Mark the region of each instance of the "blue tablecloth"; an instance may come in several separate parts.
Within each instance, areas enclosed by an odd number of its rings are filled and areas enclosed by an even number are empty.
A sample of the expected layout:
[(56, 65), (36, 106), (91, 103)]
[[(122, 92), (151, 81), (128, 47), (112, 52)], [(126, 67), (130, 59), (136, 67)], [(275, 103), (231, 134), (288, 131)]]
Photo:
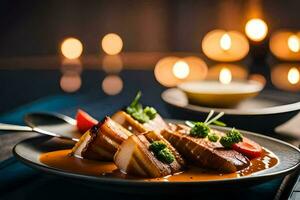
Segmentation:
[[(140, 195), (134, 195), (113, 193), (99, 190), (76, 182), (72, 182), (61, 177), (45, 174), (26, 166), (14, 158), (10, 158), (0, 164), (0, 199), (53, 199), (60, 199), (64, 198), (71, 199), (84, 199), (88, 198), (111, 199), (152, 199), (158, 197), (152, 197)], [(99, 119), (106, 115), (110, 114), (130, 101), (135, 94), (137, 90), (148, 91), (143, 94), (143, 102), (156, 107), (164, 117), (171, 117), (166, 110), (165, 106), (160, 98), (160, 94), (163, 89), (155, 82), (145, 80), (141, 81), (142, 77), (136, 77), (134, 82), (132, 82), (131, 87), (125, 87), (121, 94), (109, 97), (102, 94), (89, 93), (78, 95), (63, 95), (47, 97), (36, 101), (30, 104), (21, 107), (0, 117), (0, 122), (12, 123), (17, 124), (22, 124), (23, 115), (28, 112), (37, 111), (43, 111), (60, 112), (72, 116), (74, 116), (78, 108), (82, 108), (90, 113)], [(191, 199), (205, 199), (205, 197), (212, 199), (266, 199), (273, 199), (281, 183), (282, 179), (280, 178), (252, 187), (231, 191), (212, 191), (208, 194), (204, 194), (200, 196), (192, 196)], [(177, 199), (185, 197), (183, 197), (171, 197)], [(166, 196), (160, 198), (172, 198)]]

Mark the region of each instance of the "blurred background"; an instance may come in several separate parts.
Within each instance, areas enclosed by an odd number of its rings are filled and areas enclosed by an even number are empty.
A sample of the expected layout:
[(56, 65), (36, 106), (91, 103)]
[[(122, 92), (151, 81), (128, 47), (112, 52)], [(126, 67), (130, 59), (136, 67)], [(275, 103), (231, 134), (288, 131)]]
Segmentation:
[[(157, 83), (162, 88), (175, 86), (177, 82), (167, 83), (152, 72), (160, 59), (170, 56), (181, 58), (189, 56), (196, 58), (196, 68), (208, 68), (207, 78), (217, 78), (212, 74), (221, 72), (224, 67), (215, 65), (226, 63), (226, 69), (229, 68), (232, 78), (253, 79), (258, 80), (270, 87), (295, 93), (300, 91), (298, 59), (300, 59), (299, 48), (300, 15), (299, 11), (300, 1), (296, 0), (212, 0), (208, 1), (190, 0), (181, 1), (169, 0), (142, 1), (138, 0), (123, 1), (119, 0), (99, 0), (81, 1), (77, 0), (55, 1), (30, 1), (0, 0), (0, 21), (1, 25), (0, 38), (0, 113), (2, 113), (39, 98), (56, 94), (76, 94), (91, 91), (108, 95), (116, 95), (126, 88), (128, 75), (127, 70), (145, 70), (150, 73), (136, 73), (140, 76), (145, 76), (149, 81)], [(205, 46), (203, 40), (209, 32), (218, 29), (229, 31), (237, 31), (247, 40), (244, 55), (230, 61), (222, 60), (222, 56), (215, 56), (205, 52)], [(253, 38), (245, 33), (246, 22), (254, 18), (262, 19), (268, 27), (261, 39), (256, 40), (254, 35), (260, 34), (260, 28), (258, 23), (258, 32), (252, 31)], [(272, 40), (272, 35), (278, 31), (285, 32), (294, 37), (288, 47), (291, 53), (281, 55), (280, 42), (281, 38)], [(182, 66), (176, 76), (179, 80), (188, 78)], [(205, 78), (200, 69), (199, 76), (193, 79)], [(62, 44), (69, 38), (77, 38), (68, 43)], [(148, 84), (146, 80), (140, 84)]]
[(79, 38), (84, 45), (83, 55), (103, 53), (99, 45), (102, 38), (105, 34), (112, 32), (118, 33), (123, 39), (125, 44), (123, 50), (133, 52), (153, 52), (188, 51), (199, 53), (201, 41), (207, 32), (217, 28), (237, 30), (243, 32), (246, 21), (251, 17), (259, 15), (268, 23), (269, 31), (272, 32), (278, 29), (300, 29), (300, 15), (298, 9), (300, 5), (299, 0), (272, 0), (214, 0), (206, 1), (188, 0), (182, 1), (166, 0), (144, 1), (134, 0), (127, 1), (117, 0), (96, 0), (82, 1), (78, 0), (52, 1), (30, 1), (2, 0), (0, 8), (1, 12), (0, 53), (1, 57), (30, 56), (43, 56), (56, 55), (59, 51), (59, 44), (64, 38), (72, 36)]

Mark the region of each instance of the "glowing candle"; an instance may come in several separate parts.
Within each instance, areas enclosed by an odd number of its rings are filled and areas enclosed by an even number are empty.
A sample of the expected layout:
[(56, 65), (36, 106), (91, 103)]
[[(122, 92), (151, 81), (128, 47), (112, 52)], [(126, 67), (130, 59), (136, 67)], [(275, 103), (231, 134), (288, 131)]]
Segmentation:
[(207, 73), (207, 66), (203, 60), (197, 57), (191, 57), (193, 56), (189, 57), (182, 58), (176, 57), (166, 57), (159, 60), (155, 67), (154, 72), (155, 77), (158, 82), (163, 85), (169, 87), (175, 86), (183, 82), (193, 80), (202, 80), (206, 77)]
[(270, 44), (269, 42), (271, 52), (278, 58), (283, 60), (294, 61), (299, 61), (300, 59), (300, 32), (296, 33), (291, 32), (282, 30), (283, 31), (278, 31), (272, 34), (270, 40)]
[(298, 63), (298, 65), (293, 63), (292, 64), (288, 63), (281, 63), (283, 64), (279, 64), (273, 67), (271, 71), (271, 79), (273, 84), (278, 88), (283, 90), (292, 91), (300, 91), (300, 67)]
[(299, 52), (300, 48), (300, 39), (297, 35), (293, 34), (294, 35), (289, 36), (288, 41), (288, 46), (291, 51), (296, 53)]
[(219, 76), (219, 79), (220, 83), (224, 84), (228, 84), (230, 83), (232, 79), (232, 75), (230, 70), (228, 68), (225, 68), (221, 69)]
[(69, 59), (75, 59), (80, 57), (83, 51), (83, 46), (81, 42), (78, 39), (74, 38), (68, 38), (64, 40), (61, 45), (61, 52), (63, 56)]
[(300, 77), (299, 72), (299, 71), (296, 67), (292, 67), (288, 72), (288, 81), (293, 85), (297, 84), (299, 81), (299, 75)]
[(244, 80), (246, 80), (248, 75), (248, 71), (245, 66), (235, 64), (227, 63), (220, 63), (209, 67), (208, 72), (206, 79), (211, 80), (219, 80), (220, 82), (220, 76), (221, 74), (225, 74), (226, 77), (230, 72), (231, 79)]
[(120, 36), (114, 33), (110, 33), (106, 35), (105, 35), (102, 40), (102, 43), (101, 43), (103, 51), (109, 55), (115, 55), (121, 52), (121, 51), (123, 47), (123, 42)]
[(268, 27), (266, 23), (261, 19), (257, 18), (256, 18), (249, 20), (246, 24), (245, 28), (245, 32), (249, 39), (250, 39), (256, 42), (260, 42), (260, 41), (264, 40), (267, 35), (268, 31)]
[(184, 61), (182, 60), (178, 60), (174, 65), (172, 69), (173, 75), (174, 73), (174, 76), (180, 79), (184, 79), (185, 78), (189, 75), (190, 71), (189, 65)]
[(214, 60), (219, 61), (223, 61), (228, 62), (241, 60), (242, 59), (248, 54), (249, 50), (249, 44), (245, 36), (238, 32), (234, 31), (229, 31), (227, 32), (223, 30), (213, 30), (205, 35), (202, 42), (202, 49), (205, 55), (211, 59)]
[(226, 33), (224, 34), (223, 35), (220, 40), (220, 47), (225, 51), (229, 50), (231, 47), (231, 37)]

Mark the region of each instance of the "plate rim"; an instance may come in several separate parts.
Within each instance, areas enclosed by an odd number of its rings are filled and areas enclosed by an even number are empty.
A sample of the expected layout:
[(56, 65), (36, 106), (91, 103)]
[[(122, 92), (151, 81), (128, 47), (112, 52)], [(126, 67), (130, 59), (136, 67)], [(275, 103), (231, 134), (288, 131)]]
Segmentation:
[(186, 106), (181, 106), (170, 102), (166, 96), (170, 91), (175, 89), (183, 92), (184, 93), (183, 91), (175, 87), (171, 88), (169, 88), (164, 90), (161, 94), (161, 99), (166, 103), (172, 106), (182, 109), (184, 109), (195, 112), (202, 112), (209, 113), (211, 109), (217, 112), (225, 112), (226, 114), (235, 115), (269, 115), (274, 114), (285, 113), (300, 110), (300, 101), (293, 103), (270, 107), (259, 109), (252, 109), (240, 110), (229, 108), (213, 108), (188, 103)]
[[(12, 151), (14, 156), (23, 163), (29, 166), (42, 171), (56, 175), (61, 175), (65, 177), (73, 178), (101, 183), (109, 183), (115, 185), (121, 184), (124, 185), (132, 185), (155, 186), (165, 186), (170, 185), (174, 186), (179, 185), (201, 185), (229, 183), (240, 182), (254, 181), (258, 179), (269, 179), (290, 174), (298, 168), (300, 168), (300, 158), (294, 166), (287, 169), (265, 174), (255, 174), (255, 176), (246, 176), (234, 178), (221, 179), (217, 180), (201, 181), (192, 181), (188, 182), (180, 181), (169, 182), (151, 181), (146, 181), (142, 179), (124, 179), (118, 178), (104, 177), (89, 175), (79, 174), (62, 170), (52, 167), (46, 165), (42, 165), (25, 158), (18, 154), (16, 151), (17, 146), (27, 141), (38, 139), (45, 137), (51, 138), (51, 136), (38, 136), (36, 137), (30, 138), (23, 140), (19, 142), (14, 146)], [(289, 147), (295, 150), (300, 154), (300, 149), (284, 141), (268, 136), (257, 133), (239, 129), (241, 131), (245, 133), (273, 141)], [(230, 127), (223, 127), (211, 126), (214, 128), (218, 128), (229, 131)], [(184, 120), (168, 119), (166, 120), (171, 121), (182, 121)]]

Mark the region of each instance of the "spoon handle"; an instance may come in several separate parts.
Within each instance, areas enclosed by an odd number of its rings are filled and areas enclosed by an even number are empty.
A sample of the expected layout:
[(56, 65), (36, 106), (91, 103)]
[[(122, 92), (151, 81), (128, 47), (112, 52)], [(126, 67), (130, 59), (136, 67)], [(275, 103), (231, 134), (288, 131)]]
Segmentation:
[(11, 131), (33, 131), (33, 129), (31, 127), (25, 126), (16, 125), (8, 124), (0, 123), (0, 130)]

